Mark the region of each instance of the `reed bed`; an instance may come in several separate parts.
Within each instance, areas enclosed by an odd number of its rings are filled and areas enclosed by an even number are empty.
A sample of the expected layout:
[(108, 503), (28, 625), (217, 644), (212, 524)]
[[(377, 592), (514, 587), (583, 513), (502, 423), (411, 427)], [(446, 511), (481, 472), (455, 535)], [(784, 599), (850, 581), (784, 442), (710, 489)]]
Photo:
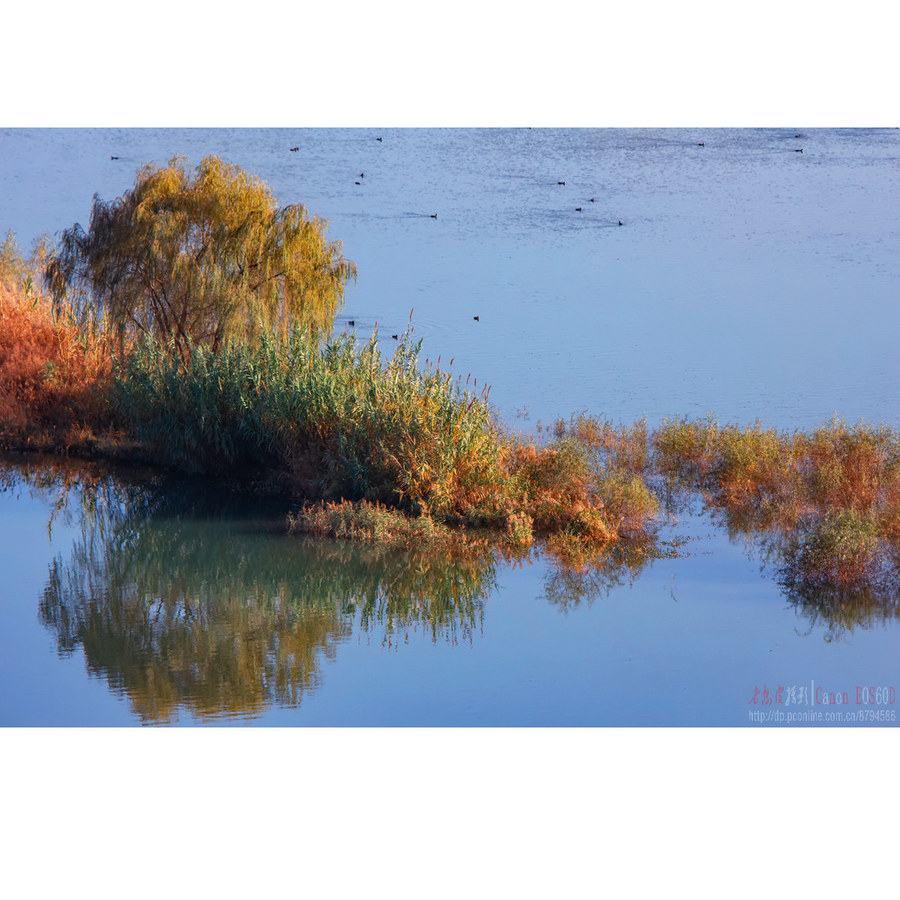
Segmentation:
[(887, 427), (862, 424), (849, 426), (838, 418), (809, 433), (787, 433), (759, 427), (720, 426), (713, 418), (703, 421), (666, 420), (652, 435), (657, 470), (674, 482), (701, 490), (712, 507), (725, 513), (730, 529), (747, 532), (777, 529), (786, 535), (786, 579), (797, 584), (861, 585), (884, 579), (900, 553), (900, 435)]
[(194, 472), (216, 473), (278, 468), (300, 497), (383, 503), (410, 513), (449, 519), (491, 518), (491, 501), (502, 473), (497, 430), (490, 417), (486, 396), (452, 382), (450, 374), (418, 367), (419, 346), (404, 338), (389, 361), (383, 360), (375, 338), (361, 346), (351, 337), (340, 337), (321, 347), (299, 332), (286, 341), (263, 340), (256, 346), (235, 343), (216, 352), (192, 345), (186, 362), (154, 339), (141, 342), (114, 371), (114, 403), (130, 432), (163, 463)]
[(388, 548), (417, 549), (451, 549), (461, 543), (460, 534), (426, 515), (411, 517), (384, 505), (364, 501), (356, 503), (344, 500), (339, 502), (322, 502), (307, 505), (288, 516), (288, 530), (293, 533), (374, 544)]
[(646, 531), (658, 508), (640, 478), (624, 468), (609, 467), (592, 446), (568, 435), (542, 447), (505, 436), (491, 415), (487, 391), (476, 392), (449, 373), (419, 362), (420, 345), (405, 334), (390, 359), (381, 357), (376, 336), (363, 345), (344, 335), (321, 347), (300, 333), (285, 341), (263, 340), (256, 346), (235, 343), (216, 352), (192, 345), (187, 360), (156, 340), (140, 342), (114, 370), (114, 405), (128, 432), (158, 461), (189, 471), (211, 473), (278, 471), (281, 483), (307, 502), (290, 525), (295, 531), (391, 543), (448, 541), (448, 528), (490, 528), (502, 533), (509, 546), (528, 547), (536, 537), (556, 536), (562, 542), (596, 547)]

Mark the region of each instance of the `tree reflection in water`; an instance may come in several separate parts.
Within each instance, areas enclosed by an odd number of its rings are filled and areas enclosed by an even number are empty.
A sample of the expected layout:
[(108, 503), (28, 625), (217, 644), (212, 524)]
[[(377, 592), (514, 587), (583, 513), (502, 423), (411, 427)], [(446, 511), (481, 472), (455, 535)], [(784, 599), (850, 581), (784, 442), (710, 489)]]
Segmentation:
[(53, 505), (81, 529), (68, 559), (55, 558), (40, 604), (41, 621), (56, 632), (60, 653), (69, 654), (81, 646), (89, 669), (127, 697), (140, 718), (148, 722), (174, 721), (181, 710), (203, 718), (257, 715), (272, 704), (295, 706), (321, 682), (321, 661), (334, 658), (338, 645), (357, 630), (391, 647), (415, 634), (433, 641), (470, 641), (482, 624), (484, 600), (496, 585), (493, 556), (446, 558), (293, 538), (282, 535), (285, 509), (275, 502), (267, 504), (231, 494), (210, 497), (208, 484), (194, 482), (126, 481), (84, 469), (57, 473), (55, 479), (21, 469), (18, 474), (35, 489), (57, 491)]
[[(89, 672), (101, 677), (127, 698), (143, 722), (171, 722), (184, 713), (204, 719), (257, 716), (272, 704), (295, 706), (321, 683), (321, 667), (355, 631), (394, 648), (414, 635), (433, 641), (470, 642), (482, 626), (485, 600), (495, 588), (502, 553), (485, 549), (479, 555), (389, 551), (370, 546), (291, 537), (284, 534), (286, 507), (278, 501), (251, 501), (237, 493), (210, 494), (210, 483), (107, 472), (98, 466), (35, 459), (0, 466), (0, 490), (25, 488), (51, 502), (50, 528), (62, 516), (79, 534), (68, 557), (54, 559), (40, 603), (40, 620), (55, 632), (60, 653), (70, 654), (81, 646)], [(881, 579), (837, 587), (808, 581), (799, 563), (804, 548), (802, 532), (778, 530), (771, 522), (713, 509), (713, 518), (733, 540), (747, 540), (810, 628), (824, 627), (826, 640), (900, 617), (896, 562), (885, 567)], [(614, 546), (592, 559), (549, 558), (544, 585), (546, 599), (564, 612), (632, 582), (652, 560), (676, 554), (678, 543), (651, 543)]]

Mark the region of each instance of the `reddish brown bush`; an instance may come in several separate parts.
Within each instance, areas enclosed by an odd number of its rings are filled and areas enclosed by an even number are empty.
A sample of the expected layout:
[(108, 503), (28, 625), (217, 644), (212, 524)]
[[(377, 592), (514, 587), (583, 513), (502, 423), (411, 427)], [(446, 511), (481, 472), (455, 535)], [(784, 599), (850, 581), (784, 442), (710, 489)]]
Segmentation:
[(29, 287), (28, 291), (8, 282), (0, 284), (0, 431), (6, 444), (11, 446), (31, 444), (53, 446), (69, 441), (76, 435), (94, 427), (108, 418), (105, 397), (111, 373), (111, 356), (107, 342), (96, 334), (94, 340), (65, 313), (55, 317), (48, 296)]

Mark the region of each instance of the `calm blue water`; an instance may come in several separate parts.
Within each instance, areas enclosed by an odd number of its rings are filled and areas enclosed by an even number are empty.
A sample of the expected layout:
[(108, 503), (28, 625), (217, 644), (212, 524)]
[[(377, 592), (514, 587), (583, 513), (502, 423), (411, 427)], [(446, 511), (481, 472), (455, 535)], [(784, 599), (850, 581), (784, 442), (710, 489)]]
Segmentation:
[[(12, 483), (0, 496), (0, 566), (5, 576), (0, 605), (2, 644), (0, 722), (17, 725), (236, 722), (271, 725), (754, 725), (757, 711), (797, 715), (797, 724), (830, 708), (813, 702), (818, 687), (856, 702), (856, 687), (896, 687), (897, 610), (863, 611), (850, 624), (784, 595), (754, 547), (710, 537), (711, 525), (698, 517), (681, 530), (694, 535), (684, 558), (655, 561), (640, 570), (578, 576), (538, 558), (515, 566), (490, 560), (470, 566), (277, 535), (285, 509), (212, 494), (203, 482), (148, 483), (97, 475), (76, 465), (66, 470), (88, 486), (34, 485), (37, 468), (6, 464)], [(786, 703), (762, 705), (763, 690), (773, 699), (780, 686)], [(892, 715), (892, 703), (868, 707)], [(95, 498), (89, 514), (81, 498)]]
[(377, 324), (387, 342), (411, 319), (429, 357), (492, 386), (491, 398), (504, 420), (527, 429), (583, 409), (628, 421), (686, 414), (789, 428), (817, 426), (837, 413), (849, 421), (900, 422), (894, 340), (900, 321), (897, 287), (900, 277), (900, 130), (796, 130), (541, 130), (112, 130), (0, 130), (0, 228), (15, 230), (23, 247), (44, 230), (54, 234), (78, 221), (86, 225), (94, 192), (109, 200), (131, 186), (138, 166), (184, 154), (193, 163), (214, 152), (266, 179), (282, 203), (301, 202), (331, 223), (330, 233), (360, 269), (337, 327), (352, 319), (364, 335)]
[[(360, 269), (336, 328), (353, 319), (364, 337), (376, 326), (388, 346), (410, 318), (428, 357), (491, 386), (491, 400), (510, 427), (527, 431), (583, 409), (618, 420), (713, 413), (721, 420), (809, 428), (835, 415), (900, 426), (897, 374), (900, 131), (778, 130), (271, 130), (146, 130), (0, 130), (0, 229), (14, 229), (21, 243), (86, 220), (94, 192), (107, 199), (128, 189), (141, 163), (216, 153), (265, 178), (283, 203), (302, 202), (325, 219)], [(122, 724), (139, 722), (358, 725), (754, 725), (751, 712), (816, 713), (815, 688), (855, 698), (856, 686), (898, 686), (896, 618), (861, 613), (849, 628), (814, 606), (790, 600), (755, 545), (731, 542), (703, 516), (683, 519), (679, 530), (695, 537), (683, 558), (657, 561), (613, 586), (569, 579), (546, 562), (488, 567), (455, 593), (445, 579), (420, 585), (422, 608), (390, 586), (409, 576), (409, 562), (330, 557), (272, 536), (265, 520), (214, 508), (201, 514), (148, 511), (128, 533), (92, 532), (76, 514), (47, 526), (55, 494), (21, 486), (0, 495), (1, 724)], [(780, 688), (796, 702), (779, 707), (750, 702)], [(357, 596), (381, 597), (370, 612)]]

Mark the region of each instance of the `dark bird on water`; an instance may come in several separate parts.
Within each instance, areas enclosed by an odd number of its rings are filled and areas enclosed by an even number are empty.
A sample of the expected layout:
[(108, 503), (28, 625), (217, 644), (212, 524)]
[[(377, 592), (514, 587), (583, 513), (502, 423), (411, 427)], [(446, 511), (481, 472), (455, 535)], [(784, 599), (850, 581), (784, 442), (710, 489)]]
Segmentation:
[(560, 185), (566, 185), (566, 181), (558, 181), (557, 184)]
[(799, 148), (795, 149), (795, 152), (803, 153), (803, 149), (802, 148)]
[(699, 141), (698, 146), (703, 147), (705, 147), (705, 143), (704, 142), (700, 142)]
[(480, 316), (474, 316), (473, 319), (475, 321), (480, 321)]
[(438, 218), (437, 214), (431, 214), (430, 217), (436, 219)]
[(582, 212), (582, 207), (577, 207), (575, 210), (575, 211)]
[(591, 197), (589, 202), (595, 202), (595, 198)]
[(797, 133), (799, 134), (795, 134), (795, 138), (799, 139), (800, 137), (801, 139), (801, 134)]
[(110, 160), (117, 160), (120, 158), (117, 156), (112, 156), (111, 155)]
[(618, 222), (618, 226), (622, 226), (624, 224), (620, 219)]
[(348, 325), (352, 327), (355, 326), (355, 320), (348, 320)]
[(360, 176), (358, 177), (362, 178), (364, 177), (364, 173), (360, 173)]
[(299, 146), (295, 146), (295, 147), (290, 148), (290, 152), (295, 152), (299, 151)]
[(375, 139), (379, 142), (381, 142), (383, 140), (380, 136)]
[(359, 185), (362, 183), (359, 181), (355, 181), (354, 183), (355, 185)]
[(393, 334), (391, 337), (396, 340), (398, 339), (398, 335), (397, 334)]

